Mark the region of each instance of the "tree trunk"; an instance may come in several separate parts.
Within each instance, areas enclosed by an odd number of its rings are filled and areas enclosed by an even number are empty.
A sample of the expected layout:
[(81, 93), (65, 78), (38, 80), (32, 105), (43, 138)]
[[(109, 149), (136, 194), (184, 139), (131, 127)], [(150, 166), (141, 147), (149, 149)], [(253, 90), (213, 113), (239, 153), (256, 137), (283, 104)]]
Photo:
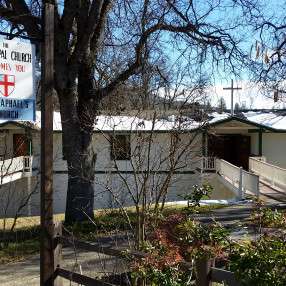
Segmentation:
[(79, 104), (77, 91), (74, 87), (74, 89), (65, 89), (60, 95), (61, 118), (62, 124), (63, 154), (67, 161), (68, 171), (68, 183), (65, 218), (66, 223), (71, 223), (88, 220), (94, 218), (93, 210), (94, 204), (94, 190), (95, 168), (95, 161), (96, 157), (92, 145), (92, 139), (95, 116), (86, 118), (86, 115), (92, 113), (94, 107), (88, 100)]

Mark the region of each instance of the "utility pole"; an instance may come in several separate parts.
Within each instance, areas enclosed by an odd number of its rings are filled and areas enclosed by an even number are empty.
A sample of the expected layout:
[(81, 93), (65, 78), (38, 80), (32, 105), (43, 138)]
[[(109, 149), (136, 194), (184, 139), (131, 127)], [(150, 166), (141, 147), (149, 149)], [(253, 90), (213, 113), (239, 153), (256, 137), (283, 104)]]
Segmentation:
[(54, 4), (49, 1), (43, 1), (44, 3), (42, 15), (43, 19), (43, 24), (42, 29), (44, 38), (41, 49), (41, 238), (40, 261), (40, 286), (54, 286), (54, 273), (55, 269), (54, 256), (54, 245), (53, 238), (54, 234), (53, 213), (53, 109), (54, 63)]
[(233, 101), (234, 90), (239, 90), (243, 89), (239, 87), (234, 87), (233, 80), (232, 78), (231, 81), (231, 87), (226, 87), (222, 89), (225, 90), (231, 90), (231, 116), (235, 115), (234, 114)]

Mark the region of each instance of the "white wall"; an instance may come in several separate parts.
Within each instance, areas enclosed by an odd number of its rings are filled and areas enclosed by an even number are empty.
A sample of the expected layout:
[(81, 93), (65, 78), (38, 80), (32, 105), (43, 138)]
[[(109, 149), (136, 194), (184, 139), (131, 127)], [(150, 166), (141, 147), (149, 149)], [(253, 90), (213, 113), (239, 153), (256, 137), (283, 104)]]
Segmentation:
[[(131, 148), (132, 160), (120, 161), (116, 161), (121, 174), (116, 173), (115, 163), (110, 157), (110, 143), (108, 134), (95, 133), (93, 137), (94, 147), (97, 157), (95, 169), (96, 174), (95, 183), (95, 191), (94, 204), (95, 208), (105, 208), (134, 205), (129, 194), (136, 195), (142, 186), (143, 178), (142, 172), (147, 170), (148, 134), (142, 133), (140, 137), (136, 134), (131, 134)], [(193, 134), (189, 133), (179, 135), (180, 140), (175, 149), (174, 160), (182, 153), (178, 162), (168, 189), (167, 201), (183, 200), (180, 196), (189, 192), (194, 184), (200, 184), (201, 180), (201, 174), (196, 171), (198, 157), (202, 152), (202, 139), (200, 134), (196, 137), (189, 147), (189, 143), (192, 138)], [(147, 181), (149, 191), (149, 200), (154, 201), (155, 194), (159, 191), (165, 180), (170, 166), (170, 160), (167, 158), (170, 151), (171, 141), (171, 137), (169, 133), (154, 133), (152, 140), (152, 146), (150, 154), (149, 167), (150, 174)], [(65, 212), (67, 183), (68, 179), (66, 162), (63, 158), (62, 151), (62, 133), (54, 133), (54, 152), (53, 156), (54, 166), (54, 175), (53, 179), (54, 189), (54, 213), (61, 213)], [(40, 212), (39, 180), (40, 152), (40, 132), (33, 131), (33, 176), (31, 189), (36, 190), (31, 199), (28, 207), (23, 209), (23, 215), (31, 214), (38, 216)], [(23, 187), (27, 189), (26, 177), (24, 179), (17, 181), (18, 191)], [(135, 151), (139, 148), (140, 146), (142, 161), (138, 162), (138, 158)], [(217, 187), (215, 192), (221, 192)], [(220, 194), (214, 195), (214, 197), (220, 197)], [(13, 210), (9, 213), (13, 216)], [(22, 190), (21, 195), (26, 193)], [(4, 213), (0, 211), (0, 216)]]
[(257, 155), (255, 156), (259, 155), (259, 134), (257, 133), (251, 133), (249, 134), (251, 138), (251, 155)]
[(262, 142), (262, 147), (263, 155), (266, 156), (267, 161), (283, 168), (286, 168), (286, 154), (285, 149), (286, 151), (286, 133), (263, 133)]
[[(143, 179), (142, 171), (148, 170), (150, 173), (147, 180), (148, 189), (151, 190), (149, 194), (149, 201), (154, 200), (155, 193), (159, 191), (167, 176), (166, 172), (170, 167), (170, 160), (168, 160), (168, 155), (170, 151), (171, 141), (171, 136), (167, 133), (153, 133), (152, 140), (149, 164), (149, 169), (147, 169), (147, 154), (149, 142), (148, 139), (150, 134), (142, 133), (139, 139), (137, 134), (131, 134), (131, 152), (132, 156), (131, 161), (116, 161), (118, 168), (121, 172), (120, 174), (116, 173), (115, 163), (110, 157), (110, 143), (108, 134), (95, 133), (93, 137), (94, 147), (97, 157), (95, 169), (96, 172), (94, 204), (95, 208), (105, 208), (134, 205), (129, 195), (134, 195), (141, 190)], [(181, 152), (183, 154), (177, 164), (168, 189), (168, 200), (182, 200), (178, 195), (187, 193), (193, 184), (199, 184), (200, 177), (198, 173), (193, 173), (196, 168), (196, 157), (201, 154), (201, 136), (197, 136), (189, 147), (189, 143), (193, 136), (192, 134), (180, 134), (180, 139), (176, 146), (174, 158), (175, 160)], [(53, 154), (54, 168), (54, 175), (53, 179), (54, 189), (54, 213), (60, 213), (65, 212), (67, 181), (68, 181), (67, 170), (67, 165), (62, 155), (62, 138), (61, 133), (54, 133), (54, 150)], [(32, 141), (33, 145), (33, 175), (30, 191), (35, 191), (29, 203), (29, 207), (25, 207), (22, 211), (22, 215), (39, 215), (40, 198), (39, 194), (40, 184), (39, 167), (40, 169), (40, 132), (33, 131)], [(10, 185), (2, 185), (2, 199), (5, 193), (9, 192), (9, 188), (17, 188), (19, 195), (14, 192), (13, 205), (7, 214), (13, 216), (15, 209), (19, 203), (20, 198), (27, 196), (27, 184), (26, 177)], [(7, 140), (11, 140), (13, 133), (25, 132), (24, 130), (18, 129), (9, 130), (9, 135)], [(139, 146), (142, 161), (138, 161), (137, 152)], [(3, 205), (0, 211), (0, 215), (3, 216)], [(8, 145), (13, 149), (13, 144)]]

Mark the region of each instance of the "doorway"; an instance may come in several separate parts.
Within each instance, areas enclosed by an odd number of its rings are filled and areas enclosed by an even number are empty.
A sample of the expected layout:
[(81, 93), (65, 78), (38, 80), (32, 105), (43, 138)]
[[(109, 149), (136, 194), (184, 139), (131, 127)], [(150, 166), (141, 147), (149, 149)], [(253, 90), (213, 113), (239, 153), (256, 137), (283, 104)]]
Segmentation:
[(208, 134), (208, 152), (209, 156), (217, 157), (225, 160), (239, 167), (243, 167), (247, 171), (249, 166), (250, 146), (250, 136), (248, 136), (237, 134), (232, 134), (224, 135), (220, 134), (216, 135)]

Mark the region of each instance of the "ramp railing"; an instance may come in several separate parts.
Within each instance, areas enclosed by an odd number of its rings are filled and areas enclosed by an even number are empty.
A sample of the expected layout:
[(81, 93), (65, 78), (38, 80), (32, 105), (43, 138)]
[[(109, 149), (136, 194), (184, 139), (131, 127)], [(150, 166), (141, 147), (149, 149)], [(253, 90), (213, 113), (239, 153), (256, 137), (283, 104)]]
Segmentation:
[(259, 176), (255, 174), (248, 172), (244, 170), (240, 167), (238, 167), (222, 159), (217, 159), (216, 161), (217, 173), (221, 176), (229, 183), (233, 186), (233, 188), (236, 193), (238, 198), (240, 199), (244, 198), (246, 192), (249, 192), (258, 197), (259, 197)]
[(254, 157), (250, 157), (249, 160), (249, 170), (253, 172), (260, 176), (260, 180), (271, 185), (272, 186), (281, 186), (285, 187), (286, 185), (286, 169), (282, 168), (266, 162), (265, 160), (261, 160), (258, 158)]
[(30, 176), (32, 172), (32, 162), (33, 156), (18, 156), (20, 157), (16, 157), (0, 161), (0, 184), (4, 184), (12, 181), (20, 179), (22, 177), (26, 176)]
[(205, 157), (201, 157), (201, 167), (200, 165), (201, 170), (206, 171), (213, 171), (211, 170), (215, 171), (216, 169), (216, 158), (214, 157), (207, 157), (203, 156)]

